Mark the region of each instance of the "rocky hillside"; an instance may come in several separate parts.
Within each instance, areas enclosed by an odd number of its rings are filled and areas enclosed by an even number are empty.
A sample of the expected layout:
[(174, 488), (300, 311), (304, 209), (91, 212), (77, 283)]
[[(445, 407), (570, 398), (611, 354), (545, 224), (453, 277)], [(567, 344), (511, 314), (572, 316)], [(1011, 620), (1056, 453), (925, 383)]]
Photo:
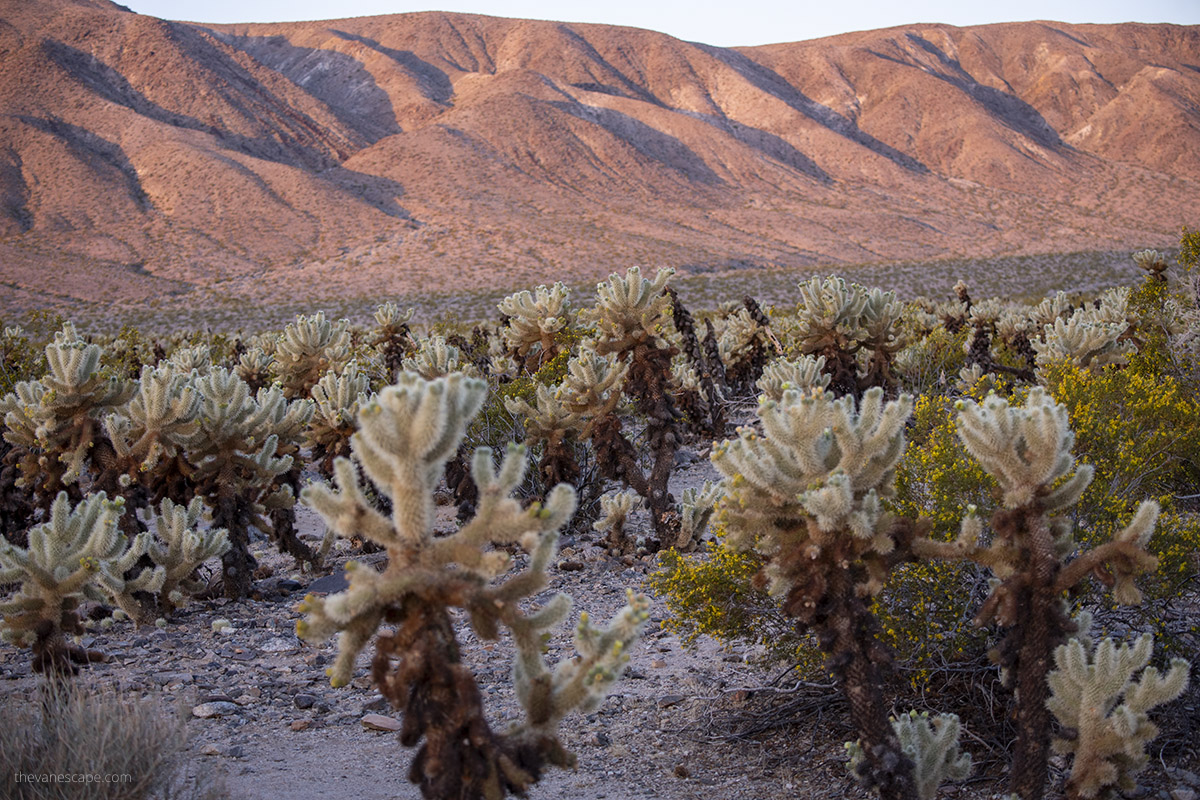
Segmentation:
[(517, 20), (433, 12), (306, 23), (204, 26), (139, 16), (105, 0), (0, 0), (0, 273), (10, 309), (58, 300), (105, 298), (137, 302), (193, 293), (246, 300), (400, 293), (593, 278), (634, 263), (714, 270), (1168, 245), (1182, 224), (1200, 224), (1200, 27), (1010, 23), (980, 27), (910, 26), (765, 47), (724, 49), (630, 28)]

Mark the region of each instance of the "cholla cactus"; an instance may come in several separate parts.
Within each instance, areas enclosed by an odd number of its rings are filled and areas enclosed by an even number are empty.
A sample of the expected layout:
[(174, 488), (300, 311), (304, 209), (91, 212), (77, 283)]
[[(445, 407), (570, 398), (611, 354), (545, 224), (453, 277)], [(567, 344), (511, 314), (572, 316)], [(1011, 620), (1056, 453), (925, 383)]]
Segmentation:
[(716, 436), (725, 434), (725, 369), (719, 354), (719, 345), (710, 320), (706, 320), (706, 348), (697, 335), (694, 320), (672, 286), (665, 289), (672, 301), (672, 319), (680, 339), (685, 362), (673, 364), (673, 373), (681, 394), (676, 398), (682, 410), (687, 416), (690, 428), (702, 435)]
[(1071, 316), (1074, 310), (1069, 298), (1065, 292), (1057, 291), (1054, 296), (1046, 298), (1030, 312), (1031, 322), (1040, 330), (1060, 319), (1064, 320)]
[(625, 530), (630, 514), (645, 507), (642, 498), (634, 492), (627, 490), (602, 497), (600, 502), (602, 516), (594, 522), (592, 526), (595, 531), (606, 533), (605, 540), (612, 545), (619, 548), (623, 546), (627, 539)]
[(905, 341), (899, 330), (904, 307), (897, 299), (894, 292), (873, 288), (868, 291), (859, 326), (862, 332), (859, 341), (859, 347), (870, 353), (859, 380), (859, 386), (878, 386), (892, 390), (896, 383), (891, 368), (896, 353), (904, 347)]
[(1128, 329), (1128, 324), (1123, 320), (1119, 322), (1107, 321), (1105, 315), (1093, 309), (1078, 309), (1065, 321), (1060, 318), (1043, 328), (1044, 340), (1031, 343), (1036, 352), (1036, 363), (1040, 368), (1059, 361), (1069, 360), (1081, 367), (1097, 369), (1110, 364), (1124, 364), (1136, 349), (1134, 343), (1121, 339)]
[(428, 380), (445, 376), (461, 369), (461, 353), (458, 347), (448, 344), (444, 336), (434, 335), (421, 339), (413, 357), (403, 359), (403, 369), (415, 373)]
[(330, 371), (312, 388), (311, 395), (316, 407), (306, 433), (307, 443), (312, 452), (312, 460), (322, 475), (332, 479), (334, 459), (350, 456), (350, 438), (357, 429), (356, 417), (361, 406), (366, 402), (370, 389), (368, 376), (360, 371), (356, 363), (351, 361), (340, 375)]
[(210, 346), (203, 344), (198, 345), (180, 347), (173, 351), (166, 361), (180, 372), (185, 374), (194, 371), (201, 375), (207, 372), (212, 365), (213, 360)]
[(629, 352), (640, 343), (653, 342), (660, 348), (666, 347), (657, 330), (671, 304), (670, 296), (663, 293), (670, 278), (674, 273), (673, 269), (659, 269), (653, 281), (642, 278), (639, 266), (628, 269), (625, 278), (613, 273), (607, 283), (597, 283), (598, 305), (594, 308), (581, 311), (581, 321), (595, 324), (600, 335), (596, 348), (600, 355)]
[[(959, 751), (959, 742), (961, 731), (959, 718), (953, 714), (941, 714), (931, 719), (928, 713), (910, 712), (891, 719), (891, 723), (905, 753), (913, 763), (917, 795), (920, 800), (933, 800), (941, 784), (948, 780), (964, 780), (970, 773), (972, 765), (971, 755)], [(857, 777), (865, 762), (865, 756), (859, 742), (845, 744), (849, 755), (847, 769)]]
[(132, 594), (137, 591), (157, 592), (165, 579), (162, 568), (143, 569), (131, 580), (124, 578), (149, 547), (149, 536), (143, 533), (130, 542), (118, 529), (117, 521), (123, 510), (122, 500), (109, 501), (103, 492), (88, 496), (73, 508), (65, 492), (60, 492), (50, 509), (49, 519), (28, 532), (28, 549), (0, 542), (0, 584), (20, 582), (18, 594), (0, 605), (3, 638), (18, 645), (32, 647), (34, 670), (58, 677), (75, 673), (77, 664), (103, 659), (103, 655), (69, 644), (65, 636), (84, 633), (75, 609), (81, 600), (114, 601), (133, 616), (137, 613)]
[(760, 402), (764, 399), (779, 402), (784, 392), (791, 388), (805, 392), (815, 389), (823, 390), (829, 386), (830, 376), (823, 372), (825, 361), (824, 357), (802, 356), (795, 360), (779, 358), (768, 363), (756, 384), (760, 394)]
[[(1074, 637), (1054, 651), (1055, 670), (1047, 676), (1051, 692), (1048, 707), (1069, 735), (1054, 740), (1054, 751), (1074, 758), (1066, 795), (1072, 800), (1091, 800), (1095, 798), (1115, 798), (1136, 788), (1135, 776), (1149, 761), (1144, 749), (1159, 731), (1149, 719), (1147, 711), (1178, 698), (1188, 684), (1190, 664), (1182, 659), (1173, 659), (1166, 676), (1147, 666), (1153, 649), (1153, 636), (1146, 632), (1132, 646), (1106, 637), (1094, 646), (1083, 637)], [(1139, 670), (1143, 670), (1137, 683), (1132, 680)]]
[(888, 721), (880, 690), (880, 670), (888, 663), (888, 654), (876, 638), (879, 626), (866, 604), (880, 591), (892, 563), (904, 557), (912, 531), (884, 511), (881, 500), (892, 493), (896, 467), (904, 451), (904, 427), (913, 405), (908, 395), (884, 404), (881, 388), (867, 390), (859, 410), (850, 395), (836, 400), (831, 393), (787, 390), (779, 402), (763, 401), (758, 408), (763, 434), (742, 427), (738, 439), (715, 446), (711, 460), (724, 477), (721, 487), (726, 496), (721, 508), (729, 545), (737, 549), (756, 549), (769, 560), (763, 574), (772, 594), (783, 598), (783, 611), (796, 619), (799, 629), (813, 629), (849, 701), (851, 718), (861, 737), (866, 758), (863, 774), (887, 798), (913, 798), (912, 767)]
[(178, 608), (185, 604), (187, 595), (198, 593), (206, 588), (205, 584), (194, 577), (198, 567), (209, 559), (223, 555), (230, 547), (227, 532), (219, 528), (200, 529), (199, 524), (203, 509), (201, 498), (195, 498), (185, 507), (174, 503), (169, 499), (164, 499), (155, 513), (151, 515), (150, 528), (154, 536), (149, 542), (146, 553), (154, 564), (163, 570), (163, 581), (158, 590), (159, 609), (169, 610)]
[(389, 301), (378, 307), (373, 317), (377, 326), (369, 345), (378, 349), (386, 367), (389, 381), (402, 369), (403, 358), (414, 349), (409, 325), (414, 315), (414, 309), (410, 308), (406, 312), (401, 312), (399, 306)]
[(273, 369), (287, 399), (307, 398), (312, 388), (327, 371), (339, 372), (350, 359), (350, 338), (347, 320), (342, 319), (333, 324), (326, 319), (323, 311), (311, 316), (298, 315), (295, 320), (284, 329), (275, 347)]
[(1082, 553), (1069, 562), (1065, 558), (1074, 548), (1069, 517), (1059, 514), (1077, 502), (1093, 477), (1090, 465), (1075, 467), (1066, 409), (1035, 387), (1022, 408), (1013, 408), (1003, 399), (992, 396), (981, 405), (970, 401), (960, 404), (959, 434), (969, 453), (998, 481), (1003, 506), (991, 517), (995, 535), (987, 548), (980, 543), (982, 524), (972, 511), (964, 521), (958, 540), (948, 543), (917, 541), (913, 548), (920, 556), (972, 560), (992, 569), (997, 579), (975, 622), (980, 625), (994, 621), (1008, 632), (993, 655), (1018, 688), (1017, 711), (1018, 734), (1011, 776), (1011, 789), (1024, 800), (1040, 798), (1046, 780), (1051, 718), (1046, 703), (1050, 693), (1046, 680), (1052, 653), (1074, 627), (1062, 608), (1061, 597), (1091, 574), (1113, 588), (1116, 601), (1130, 604), (1141, 600), (1132, 578), (1156, 567), (1156, 559), (1144, 550), (1159, 512), (1155, 502), (1143, 503), (1127, 528), (1112, 541)]
[[(831, 377), (830, 388), (838, 394), (856, 394), (863, 388), (870, 386), (893, 387), (895, 382), (890, 370), (895, 355), (903, 346), (899, 325), (903, 307), (893, 293), (846, 283), (843, 279), (834, 277), (823, 279), (815, 277), (800, 285), (801, 295), (796, 336), (802, 354), (825, 357), (825, 368)], [(863, 372), (860, 376), (859, 351), (866, 353)]]
[(745, 306), (727, 316), (721, 333), (717, 341), (717, 349), (724, 368), (726, 381), (733, 391), (746, 392), (754, 385), (773, 352), (769, 321), (751, 297), (747, 297)]
[(1165, 273), (1169, 265), (1165, 257), (1157, 251), (1152, 249), (1146, 249), (1132, 253), (1132, 259), (1137, 266), (1146, 271), (1152, 279), (1165, 282), (1166, 278)]
[(138, 487), (161, 497), (182, 497), (187, 490), (181, 485), (190, 471), (185, 462), (185, 450), (198, 445), (200, 397), (192, 382), (194, 374), (181, 372), (170, 363), (156, 367), (144, 366), (134, 396), (121, 410), (104, 418), (108, 441), (94, 458), (101, 468), (96, 485), (113, 495), (120, 494), (128, 501), (136, 496), (131, 487)]
[(584, 356), (589, 359), (611, 354), (629, 366), (623, 390), (646, 420), (645, 439), (651, 465), (647, 474), (639, 464), (639, 452), (622, 432), (622, 421), (608, 410), (588, 422), (588, 433), (596, 450), (603, 477), (622, 481), (646, 499), (657, 539), (648, 543), (655, 549), (673, 535), (674, 501), (667, 488), (675, 453), (681, 443), (680, 414), (673, 400), (671, 361), (677, 351), (659, 334), (672, 298), (663, 291), (674, 270), (659, 270), (653, 282), (643, 278), (638, 267), (628, 269), (625, 278), (613, 273), (607, 283), (597, 284), (599, 300), (597, 308), (581, 311), (581, 320), (596, 324), (599, 336), (592, 346), (596, 354)]
[(261, 347), (254, 346), (248, 349), (239, 357), (239, 361), (235, 368), (237, 375), (248, 384), (252, 391), (256, 391), (267, 386), (271, 383), (274, 369), (275, 357)]
[(17, 463), (23, 485), (32, 488), (46, 507), (59, 491), (77, 482), (86, 469), (92, 447), (104, 437), (101, 418), (107, 411), (126, 402), (132, 393), (132, 387), (124, 380), (103, 377), (100, 370), (101, 347), (83, 341), (68, 322), (44, 350), (50, 372), (37, 381), (17, 383), (14, 392), (0, 400), (0, 407), (6, 430), (4, 438), (19, 450)]
[[(582, 617), (575, 639), (581, 655), (550, 672), (541, 658), (541, 634), (567, 614), (570, 600), (561, 595), (528, 615), (519, 604), (546, 586), (545, 569), (556, 549), (557, 532), (574, 510), (574, 491), (562, 484), (548, 494), (545, 504), (524, 508), (511, 494), (522, 480), (527, 460), (523, 448), (511, 447), (497, 471), (488, 448), (476, 450), (472, 472), (480, 493), (477, 515), (451, 536), (433, 537), (433, 491), (471, 420), (482, 406), (487, 385), (458, 373), (431, 382), (406, 372), (359, 413), (360, 431), (352, 438), (354, 456), (369, 478), (392, 500), (392, 518), (384, 517), (367, 502), (353, 467), (346, 458), (336, 461), (337, 491), (321, 485), (306, 490), (303, 496), (340, 536), (364, 536), (387, 549), (389, 562), (383, 573), (349, 564), (347, 591), (322, 599), (309, 595), (301, 607), (307, 617), (296, 626), (300, 636), (317, 641), (339, 631), (339, 655), (329, 672), (335, 686), (349, 682), (356, 658), (385, 620), (396, 625), (396, 634), (378, 636), (372, 674), (381, 691), (404, 715), (401, 743), (419, 747), (409, 776), (427, 798), (497, 798), (527, 791), (545, 765), (573, 763), (554, 733), (560, 719), (571, 707), (594, 708), (625, 665), (625, 649), (637, 636), (647, 616), (645, 599), (635, 597), (606, 630), (596, 630)], [(517, 653), (513, 674), (518, 698), (526, 712), (526, 722), (504, 734), (495, 734), (486, 723), (475, 679), (461, 661), (448, 608), (464, 608), (478, 636), (495, 639), (501, 625), (512, 631)], [(520, 544), (532, 553), (528, 570), (495, 583), (510, 566), (507, 553), (489, 546)]]
[(526, 290), (506, 297), (497, 307), (507, 319), (507, 324), (502, 333), (505, 342), (515, 356), (523, 359), (529, 372), (533, 372), (557, 355), (560, 349), (556, 342), (556, 336), (569, 326), (570, 291), (563, 283), (559, 282), (550, 288), (540, 284), (533, 294)]
[(253, 527), (270, 536), (275, 535), (274, 526), (265, 516), (270, 508), (292, 505), (294, 498), (289, 486), (278, 486), (275, 481), (292, 467), (292, 457), (278, 457), (279, 437), (272, 431), (278, 421), (288, 416), (288, 405), (278, 385), (251, 398), (247, 384), (223, 367), (217, 367), (196, 382), (201, 398), (201, 434), (187, 455), (194, 469), (190, 479), (197, 493), (213, 511), (213, 525), (228, 529), (231, 548), (222, 556), (226, 597), (241, 598), (249, 592), (254, 561), (249, 552), (249, 529)]
[(693, 487), (684, 490), (681, 496), (680, 511), (680, 525), (679, 534), (673, 545), (677, 551), (685, 552), (695, 549), (704, 533), (721, 495), (720, 485), (707, 481), (698, 489)]

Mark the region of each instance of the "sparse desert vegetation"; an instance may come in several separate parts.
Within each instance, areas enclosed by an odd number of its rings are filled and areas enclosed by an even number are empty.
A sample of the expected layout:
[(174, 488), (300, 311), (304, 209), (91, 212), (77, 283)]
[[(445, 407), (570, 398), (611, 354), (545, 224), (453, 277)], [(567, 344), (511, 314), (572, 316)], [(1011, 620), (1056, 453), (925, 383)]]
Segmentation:
[[(92, 687), (123, 685), (147, 706), (189, 701), (193, 729), (240, 743), (187, 745), (180, 727), (154, 734), (165, 748), (287, 777), (254, 757), (258, 747), (298, 748), (306, 737), (352, 737), (364, 726), (399, 732), (396, 758), (422, 797), (496, 797), (528, 791), (643, 797), (613, 775), (661, 776), (658, 796), (692, 797), (704, 781), (734, 791), (915, 800), (940, 796), (1097, 797), (1132, 790), (1187, 792), (1197, 763), (1195, 653), (1200, 646), (1200, 421), (1195, 234), (1186, 231), (1178, 253), (1136, 252), (1125, 266), (1095, 255), (1092, 292), (995, 299), (964, 278), (928, 296), (903, 285), (912, 267), (891, 267), (901, 292), (828, 276), (805, 277), (767, 304), (742, 295), (753, 284), (629, 268), (582, 297), (563, 284), (501, 297), (499, 322), (384, 304), (366, 321), (305, 312), (280, 329), (91, 331), (45, 313), (3, 329), (0, 581), (5, 589), (0, 692), (24, 714), (55, 721)], [(799, 771), (798, 729), (821, 767)], [(989, 263), (985, 271), (1002, 284), (1019, 261)], [(682, 644), (737, 656), (698, 661)], [(1084, 256), (1061, 260), (1080, 284)], [(580, 614), (572, 631), (560, 626), (572, 602)], [(170, 786), (195, 792), (184, 769)], [(746, 759), (769, 746), (773, 759)]]

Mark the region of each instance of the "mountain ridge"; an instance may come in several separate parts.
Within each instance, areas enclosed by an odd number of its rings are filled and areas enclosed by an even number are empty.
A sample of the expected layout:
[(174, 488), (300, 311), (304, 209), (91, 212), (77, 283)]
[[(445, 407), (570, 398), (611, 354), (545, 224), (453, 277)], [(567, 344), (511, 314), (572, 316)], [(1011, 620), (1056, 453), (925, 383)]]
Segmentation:
[(1200, 210), (1200, 26), (1004, 23), (969, 28), (912, 25), (760, 47), (718, 48), (637, 29), (432, 12), (299, 23), (204, 25), (142, 17), (105, 0), (3, 0), (0, 14), (0, 277), (20, 298), (145, 300), (193, 293), (268, 302), (274, 297), (411, 294), (450, 281), (464, 289), (596, 278), (634, 263), (711, 271), (752, 266), (777, 267), (1169, 245)]

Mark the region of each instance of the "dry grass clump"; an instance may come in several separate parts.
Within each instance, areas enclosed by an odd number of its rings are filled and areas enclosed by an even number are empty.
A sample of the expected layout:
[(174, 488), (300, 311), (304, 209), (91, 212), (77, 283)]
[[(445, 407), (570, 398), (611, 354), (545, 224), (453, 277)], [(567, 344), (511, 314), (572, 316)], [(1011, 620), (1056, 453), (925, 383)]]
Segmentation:
[(97, 692), (81, 687), (46, 684), (37, 700), (9, 696), (0, 701), (0, 795), (16, 800), (228, 800), (230, 795), (220, 780), (203, 774), (188, 779), (186, 718), (181, 714), (166, 717), (152, 702), (107, 691)]

